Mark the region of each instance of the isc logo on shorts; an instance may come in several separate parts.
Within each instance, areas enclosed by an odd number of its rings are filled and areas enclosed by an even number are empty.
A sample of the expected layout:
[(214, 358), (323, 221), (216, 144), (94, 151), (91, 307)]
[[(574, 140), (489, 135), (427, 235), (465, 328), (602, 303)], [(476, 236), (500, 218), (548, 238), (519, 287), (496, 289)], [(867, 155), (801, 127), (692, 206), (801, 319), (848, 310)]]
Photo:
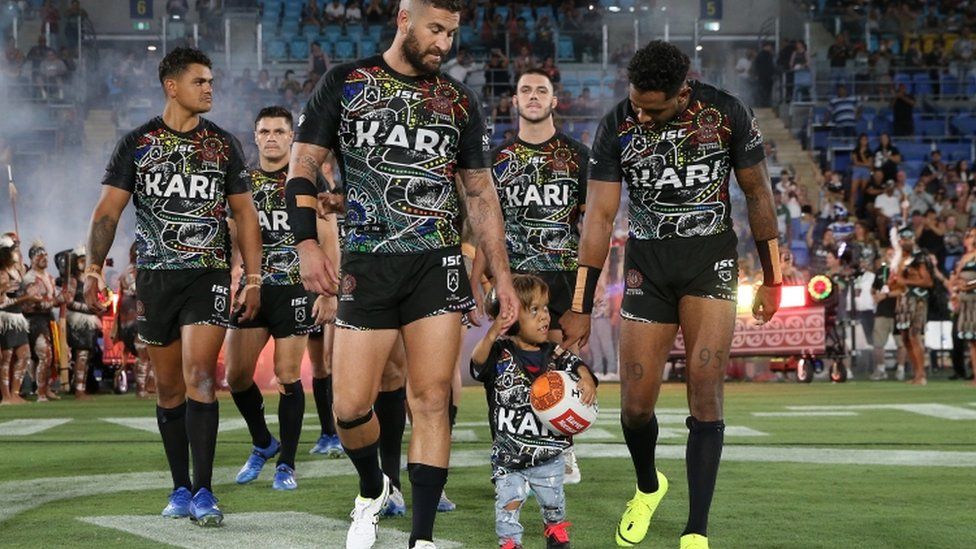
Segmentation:
[(714, 265), (714, 269), (717, 273), (718, 278), (723, 282), (730, 282), (732, 279), (732, 270), (736, 265), (736, 259), (726, 259), (718, 261)]
[(229, 288), (225, 286), (224, 285), (212, 285), (211, 291), (215, 294), (214, 305), (215, 312), (224, 313), (227, 307), (227, 297), (229, 294)]
[(448, 256), (442, 257), (442, 267), (456, 267), (462, 264), (462, 255), (452, 255)]

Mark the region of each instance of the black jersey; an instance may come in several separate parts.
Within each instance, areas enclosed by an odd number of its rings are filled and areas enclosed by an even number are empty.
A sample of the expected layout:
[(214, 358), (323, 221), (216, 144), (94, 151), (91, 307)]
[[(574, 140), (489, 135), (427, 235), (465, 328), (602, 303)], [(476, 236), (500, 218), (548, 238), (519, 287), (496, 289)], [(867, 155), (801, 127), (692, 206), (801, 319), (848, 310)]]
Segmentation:
[(137, 265), (140, 270), (166, 270), (210, 268), (227, 269), (230, 255), (230, 240), (227, 228), (227, 195), (250, 192), (249, 176), (238, 139), (202, 117), (198, 126), (189, 132), (178, 132), (167, 127), (160, 116), (127, 134), (119, 143), (109, 163), (102, 184), (120, 188), (133, 194), (137, 220), (136, 238), (137, 248)]
[(623, 100), (603, 118), (595, 136), (590, 171), (591, 179), (627, 183), (630, 197), (629, 216), (631, 238), (642, 240), (655, 240), (718, 234), (730, 230), (732, 225), (728, 182), (732, 170), (751, 167), (764, 159), (763, 139), (750, 109), (733, 96), (708, 84), (690, 82), (692, 90), (688, 107), (669, 123), (657, 126), (640, 124), (629, 100)]
[[(295, 239), (290, 227), (286, 206), (285, 191), (288, 169), (288, 165), (274, 172), (267, 172), (256, 168), (250, 171), (252, 195), (258, 215), (262, 238), (262, 284), (275, 286), (301, 284), (298, 255), (295, 246)], [(324, 189), (321, 178), (318, 182), (320, 192)]]
[(375, 253), (419, 253), (460, 245), (458, 193), (455, 184), (456, 170), (488, 168), (488, 142), (480, 106), (473, 92), (446, 74), (412, 77), (396, 73), (379, 55), (333, 68), (320, 80), (299, 119), (296, 141), (326, 147), (336, 154), (345, 184), (346, 202), (343, 237), (344, 251)]
[(576, 271), (579, 240), (578, 219), (586, 198), (586, 186), (590, 151), (581, 143), (558, 131), (553, 137), (541, 144), (530, 144), (515, 138), (505, 142), (493, 150), (491, 157), (493, 177), (504, 216), (506, 243), (510, 264), (513, 269), (524, 271)]
[[(511, 339), (501, 339), (493, 343), (485, 364), (479, 365), (471, 363), (471, 376), (485, 385), (488, 400), (489, 420), (494, 442), (491, 455), (493, 478), (518, 470), (540, 465), (556, 457), (572, 445), (572, 438), (549, 430), (537, 417), (530, 406), (531, 383), (548, 368), (568, 371), (578, 376), (577, 370), (583, 363), (579, 357), (567, 351), (556, 360), (551, 359), (556, 345), (548, 342), (541, 347), (541, 353), (523, 352)], [(533, 366), (539, 367), (539, 373), (533, 374), (525, 366), (534, 353), (543, 359)]]
[[(911, 271), (919, 271), (924, 265), (928, 270), (934, 281), (934, 267), (929, 260), (929, 253), (923, 249), (916, 248), (911, 255), (911, 260), (904, 267), (902, 271), (902, 276), (908, 276)], [(920, 298), (928, 298), (931, 288), (907, 285), (907, 294), (913, 296)]]

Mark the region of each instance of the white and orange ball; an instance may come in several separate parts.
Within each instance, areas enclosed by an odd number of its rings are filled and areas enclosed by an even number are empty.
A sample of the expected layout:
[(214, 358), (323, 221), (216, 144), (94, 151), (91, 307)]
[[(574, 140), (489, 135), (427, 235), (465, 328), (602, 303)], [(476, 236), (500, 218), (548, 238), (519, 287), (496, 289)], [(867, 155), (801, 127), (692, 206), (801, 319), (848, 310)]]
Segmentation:
[(590, 427), (596, 420), (598, 413), (598, 406), (595, 400), (590, 406), (580, 401), (581, 393), (578, 387), (578, 377), (564, 371), (548, 371), (535, 380), (532, 385), (530, 399), (532, 408), (537, 417), (552, 431), (569, 436), (580, 434)]

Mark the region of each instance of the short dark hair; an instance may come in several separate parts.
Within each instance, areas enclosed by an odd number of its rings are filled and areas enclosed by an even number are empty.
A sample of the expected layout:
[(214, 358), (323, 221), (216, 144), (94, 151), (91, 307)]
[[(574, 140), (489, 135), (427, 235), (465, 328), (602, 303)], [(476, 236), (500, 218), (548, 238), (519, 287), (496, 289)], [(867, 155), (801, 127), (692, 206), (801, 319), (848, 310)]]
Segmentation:
[(545, 77), (549, 81), (550, 87), (554, 88), (554, 84), (550, 75), (545, 71), (539, 68), (530, 68), (525, 70), (520, 74), (516, 83), (517, 86), (519, 80), (524, 76), (529, 75), (537, 75)]
[(690, 59), (675, 46), (664, 41), (656, 40), (636, 52), (629, 63), (627, 70), (630, 83), (639, 91), (663, 91), (668, 98), (673, 97), (681, 88), (686, 79), (690, 66)]
[(289, 110), (280, 106), (275, 105), (273, 106), (268, 106), (261, 109), (257, 115), (254, 122), (255, 126), (264, 118), (283, 118), (287, 120), (289, 127), (293, 127), (293, 116)]
[(460, 0), (413, 0), (411, 1), (421, 3), (427, 6), (431, 6), (435, 8), (446, 10), (452, 13), (458, 13), (462, 11), (465, 3)]
[(200, 64), (212, 69), (212, 63), (209, 57), (201, 51), (197, 49), (184, 47), (178, 47), (166, 55), (160, 63), (158, 69), (159, 82), (163, 84), (166, 79), (178, 76), (187, 70), (190, 64)]

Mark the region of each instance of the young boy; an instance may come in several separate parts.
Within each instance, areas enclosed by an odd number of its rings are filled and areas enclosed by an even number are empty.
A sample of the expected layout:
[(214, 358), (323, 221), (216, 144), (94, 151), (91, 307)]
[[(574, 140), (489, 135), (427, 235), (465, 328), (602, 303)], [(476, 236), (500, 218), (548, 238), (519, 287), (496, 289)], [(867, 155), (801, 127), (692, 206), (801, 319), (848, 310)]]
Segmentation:
[(471, 375), (486, 386), (489, 409), (489, 421), (494, 441), (492, 449), (492, 477), (496, 491), (496, 531), (501, 549), (520, 549), (523, 529), (519, 521), (520, 509), (530, 490), (534, 492), (541, 509), (545, 526), (544, 532), (549, 549), (570, 547), (565, 516), (565, 500), (563, 488), (564, 464), (562, 452), (572, 445), (572, 438), (549, 431), (531, 410), (530, 395), (532, 382), (549, 369), (565, 370), (578, 375), (582, 401), (588, 404), (594, 401), (596, 394), (596, 380), (580, 358), (568, 351), (557, 355), (557, 345), (547, 340), (550, 324), (548, 287), (543, 280), (533, 275), (514, 275), (513, 283), (521, 305), (517, 322), (508, 330), (509, 338), (501, 338), (499, 323), (494, 323), (472, 352)]

